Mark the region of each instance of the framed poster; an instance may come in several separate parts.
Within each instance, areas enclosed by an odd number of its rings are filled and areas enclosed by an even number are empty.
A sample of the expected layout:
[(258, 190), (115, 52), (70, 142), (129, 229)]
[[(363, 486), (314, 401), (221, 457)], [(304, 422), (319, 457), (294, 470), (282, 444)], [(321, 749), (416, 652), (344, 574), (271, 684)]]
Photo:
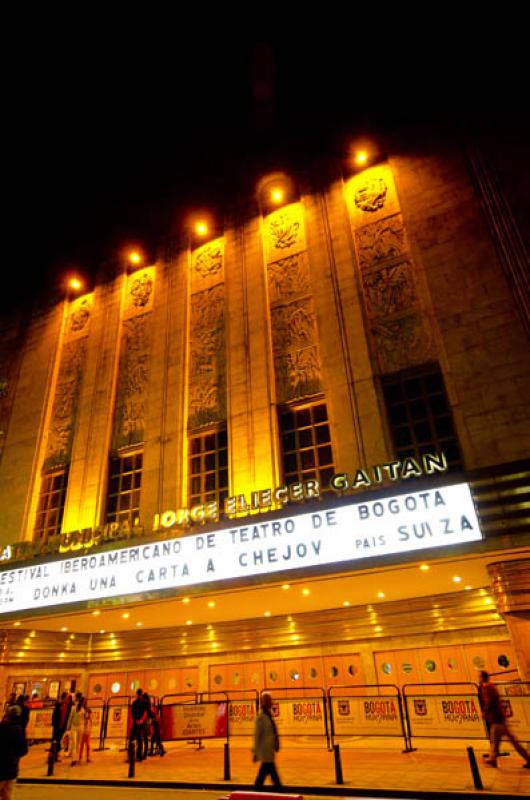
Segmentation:
[(60, 680), (49, 681), (48, 696), (53, 699), (59, 699)]

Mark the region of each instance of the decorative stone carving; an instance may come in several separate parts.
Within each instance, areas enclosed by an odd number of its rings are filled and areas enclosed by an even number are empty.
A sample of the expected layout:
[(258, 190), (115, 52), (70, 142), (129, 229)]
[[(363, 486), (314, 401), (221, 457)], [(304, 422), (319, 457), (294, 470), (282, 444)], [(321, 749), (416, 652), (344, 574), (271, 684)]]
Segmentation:
[(80, 386), (85, 359), (86, 347), (86, 338), (82, 338), (65, 345), (61, 361), (49, 429), (44, 467), (48, 469), (59, 464), (64, 464), (69, 461)]
[(153, 283), (152, 279), (149, 275), (144, 273), (140, 276), (133, 279), (131, 282), (129, 291), (130, 293), (133, 306), (140, 308), (144, 308), (149, 302), (153, 289)]
[(219, 284), (211, 288), (194, 294), (191, 298), (189, 387), (189, 427), (193, 428), (226, 418), (225, 335), (224, 294), (224, 284)]
[(372, 177), (368, 177), (364, 183), (359, 186), (354, 195), (354, 202), (357, 208), (363, 211), (370, 212), (375, 212), (379, 210), (384, 206), (388, 189), (387, 185), (382, 178)]
[(222, 244), (218, 241), (207, 245), (199, 249), (194, 255), (194, 268), (203, 278), (215, 275), (221, 270), (223, 263), (223, 249)]
[(269, 297), (272, 305), (280, 301), (288, 301), (294, 298), (311, 293), (311, 287), (307, 257), (305, 253), (300, 253), (280, 260), (269, 265), (268, 272)]
[(277, 250), (285, 250), (293, 247), (296, 243), (299, 235), (300, 227), (300, 222), (294, 218), (294, 215), (283, 213), (272, 215), (269, 221), (268, 229), (272, 246)]
[(124, 320), (123, 329), (116, 406), (113, 445), (116, 448), (125, 446), (143, 441), (145, 420), (145, 395), (150, 365), (150, 340), (152, 319), (150, 313)]
[(86, 327), (90, 317), (90, 304), (88, 299), (84, 299), (79, 305), (75, 307), (70, 317), (69, 333), (79, 333)]
[(387, 316), (405, 311), (415, 305), (417, 298), (412, 264), (408, 261), (397, 265), (363, 273), (362, 277), (367, 311), (370, 318)]
[(405, 231), (400, 214), (391, 216), (359, 229), (355, 235), (359, 263), (362, 268), (401, 256), (406, 250)]
[(425, 363), (431, 356), (431, 341), (430, 330), (423, 317), (418, 313), (411, 313), (395, 319), (379, 320), (372, 325), (372, 333), (374, 337), (381, 373), (387, 373), (397, 371), (421, 363)]
[(284, 402), (321, 391), (321, 370), (318, 352), (316, 319), (311, 298), (306, 298), (286, 305), (277, 305), (271, 309), (273, 346), (276, 368), (277, 389), (280, 402)]
[(317, 345), (312, 345), (279, 356), (275, 359), (278, 402), (285, 402), (298, 399), (318, 393), (322, 390), (321, 373)]

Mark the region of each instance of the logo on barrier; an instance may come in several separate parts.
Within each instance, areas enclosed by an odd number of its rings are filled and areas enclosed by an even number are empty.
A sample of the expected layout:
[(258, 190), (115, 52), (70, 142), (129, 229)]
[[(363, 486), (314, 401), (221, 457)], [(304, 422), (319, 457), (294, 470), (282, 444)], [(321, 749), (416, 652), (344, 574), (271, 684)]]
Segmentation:
[(338, 711), (339, 715), (344, 716), (349, 716), (350, 712), (350, 702), (347, 700), (342, 700), (344, 701), (339, 700), (338, 703)]
[(120, 722), (122, 718), (122, 710), (119, 706), (113, 709), (113, 711), (112, 718), (113, 722)]
[(271, 707), (271, 713), (272, 717), (280, 717), (280, 707), (279, 703), (273, 703)]
[(421, 698), (419, 699), (414, 699), (414, 711), (417, 716), (427, 716), (427, 705), (425, 699)]

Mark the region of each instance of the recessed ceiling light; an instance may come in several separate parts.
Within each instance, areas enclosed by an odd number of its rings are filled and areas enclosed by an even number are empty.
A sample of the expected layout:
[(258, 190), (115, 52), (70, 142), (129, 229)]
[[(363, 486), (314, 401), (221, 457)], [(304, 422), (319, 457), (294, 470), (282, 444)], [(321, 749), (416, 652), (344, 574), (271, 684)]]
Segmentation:
[(385, 593), (381, 591), (377, 593), (377, 597), (379, 598), (383, 598), (385, 597)]
[(472, 588), (472, 586), (471, 585), (467, 585), (463, 588), (465, 588), (465, 590), (471, 590)]
[(68, 630), (67, 626), (63, 626), (62, 628), (61, 626), (61, 631), (64, 632), (66, 632)]
[(101, 610), (94, 610), (92, 613), (93, 616), (99, 616), (101, 612), (99, 611)]
[(421, 572), (422, 571), (425, 572), (430, 570), (430, 566), (427, 564), (421, 564), (419, 568)]
[(347, 601), (343, 601), (343, 605), (344, 607), (348, 607), (350, 606), (350, 602), (346, 600)]
[(460, 583), (462, 580), (461, 576), (457, 575), (455, 575), (454, 577), (453, 575), (452, 581), (456, 583)]
[(379, 625), (374, 628), (375, 633), (376, 632), (378, 632), (378, 633), (383, 631), (383, 628)]
[(129, 612), (125, 612), (120, 616), (124, 619), (128, 619), (130, 617), (130, 613)]
[(143, 626), (143, 622), (141, 621), (137, 621), (136, 624), (137, 627), (139, 627)]
[(188, 604), (190, 602), (190, 598), (188, 597), (184, 597), (182, 600), (182, 601), (184, 604)]
[(281, 588), (283, 589), (281, 590), (287, 590), (291, 587), (290, 586), (289, 584), (283, 584)]
[(208, 602), (208, 607), (210, 608), (214, 608), (216, 605), (215, 601), (212, 600)]
[(305, 597), (306, 596), (310, 595), (310, 589), (306, 588), (304, 588), (302, 589), (302, 593)]
[(264, 612), (264, 616), (266, 617), (270, 617), (271, 616), (271, 612), (267, 610), (267, 611)]
[(15, 621), (13, 624), (13, 626), (17, 627), (21, 625), (21, 622), (19, 621)]
[(105, 634), (106, 633), (105, 629), (100, 629), (99, 633), (101, 634)]
[(190, 625), (192, 625), (192, 620), (186, 620), (186, 623), (185, 624), (189, 626)]

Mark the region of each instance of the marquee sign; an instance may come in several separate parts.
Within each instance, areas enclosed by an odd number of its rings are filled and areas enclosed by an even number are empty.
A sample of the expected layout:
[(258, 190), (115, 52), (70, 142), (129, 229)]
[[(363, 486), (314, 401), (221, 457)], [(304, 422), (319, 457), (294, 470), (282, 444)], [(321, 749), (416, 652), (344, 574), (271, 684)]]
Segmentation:
[(359, 561), (363, 559), (478, 541), (482, 538), (468, 483), (461, 483), (370, 500), (356, 501), (335, 507), (272, 519), (251, 518), (243, 525), (132, 546), (0, 571), (0, 614), (140, 593), (183, 588), (188, 586), (328, 565)]

